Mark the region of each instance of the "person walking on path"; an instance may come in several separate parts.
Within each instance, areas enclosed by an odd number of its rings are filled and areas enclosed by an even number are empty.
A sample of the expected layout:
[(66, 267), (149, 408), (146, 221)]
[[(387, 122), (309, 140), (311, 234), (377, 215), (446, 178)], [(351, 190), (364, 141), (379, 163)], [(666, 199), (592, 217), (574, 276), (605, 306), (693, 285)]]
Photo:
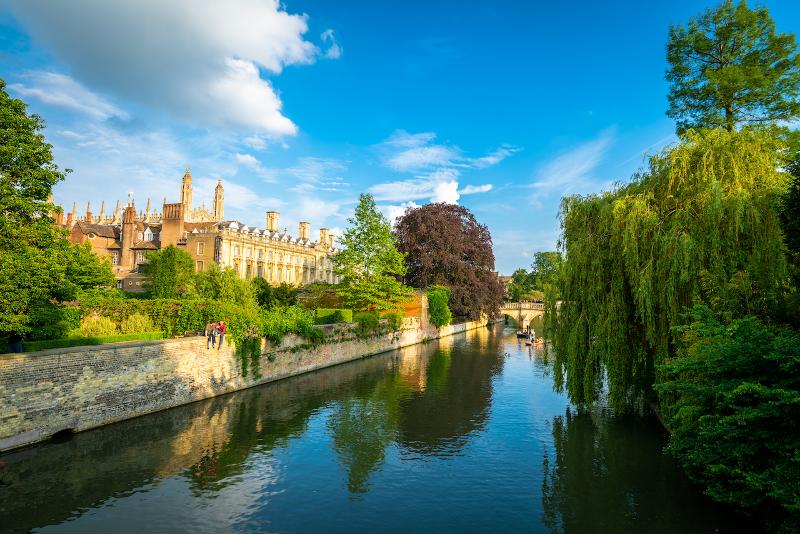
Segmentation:
[(205, 327), (204, 333), (207, 337), (207, 350), (210, 348), (214, 348), (216, 343), (216, 323), (212, 323), (208, 322)]
[(219, 341), (217, 345), (217, 350), (219, 350), (223, 344), (223, 342), (227, 326), (224, 321), (220, 321), (217, 326), (217, 329), (219, 333)]

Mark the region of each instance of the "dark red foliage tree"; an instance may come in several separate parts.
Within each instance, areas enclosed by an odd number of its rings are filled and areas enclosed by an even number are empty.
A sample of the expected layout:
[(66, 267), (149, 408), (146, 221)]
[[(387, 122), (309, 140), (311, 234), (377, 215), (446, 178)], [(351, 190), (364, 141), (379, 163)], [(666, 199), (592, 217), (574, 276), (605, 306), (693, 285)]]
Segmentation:
[(442, 285), (451, 288), (450, 308), (454, 315), (476, 320), (482, 314), (494, 317), (503, 299), (503, 288), (494, 271), (494, 258), (491, 235), (487, 227), (478, 223), (472, 213), (462, 206), (443, 203), (434, 203), (415, 208), (408, 208), (403, 216), (398, 219), (395, 231), (398, 238), (398, 249), (406, 255), (407, 272), (404, 283), (421, 289), (433, 285)]

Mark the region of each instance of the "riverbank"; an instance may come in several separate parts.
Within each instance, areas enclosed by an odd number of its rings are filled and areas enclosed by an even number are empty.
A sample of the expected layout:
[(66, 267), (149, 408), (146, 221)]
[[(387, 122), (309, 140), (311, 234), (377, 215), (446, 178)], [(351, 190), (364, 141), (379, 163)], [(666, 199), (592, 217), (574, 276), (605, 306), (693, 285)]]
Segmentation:
[(399, 331), (362, 338), (354, 336), (347, 325), (328, 326), (329, 342), (312, 345), (297, 335), (287, 335), (278, 345), (262, 340), (259, 348), (250, 354), (226, 343), (220, 350), (207, 349), (204, 337), (56, 349), (22, 354), (0, 355), (0, 452), (44, 441), (58, 434), (78, 432), (293, 376), (484, 326), (485, 322), (466, 322), (438, 328), (415, 319), (406, 321)]

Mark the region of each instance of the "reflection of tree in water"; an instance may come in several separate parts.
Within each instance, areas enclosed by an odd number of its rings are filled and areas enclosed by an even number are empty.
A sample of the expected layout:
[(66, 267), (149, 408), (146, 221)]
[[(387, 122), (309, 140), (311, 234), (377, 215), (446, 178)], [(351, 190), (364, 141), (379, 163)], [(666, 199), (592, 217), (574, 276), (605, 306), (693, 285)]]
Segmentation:
[(487, 421), (492, 393), (491, 379), (501, 371), (503, 362), (503, 352), (497, 339), (491, 338), (488, 347), (482, 350), (470, 344), (452, 354), (446, 350), (437, 350), (431, 357), (427, 367), (428, 387), (422, 391), (416, 391), (400, 400), (399, 441), (405, 448), (421, 453), (453, 452), (463, 447), (470, 433), (483, 427)]
[[(676, 463), (661, 452), (666, 438), (655, 418), (613, 418), (607, 413), (575, 414), (568, 408), (565, 415), (555, 417), (552, 424), (554, 453), (544, 455), (542, 492), (543, 522), (551, 532), (642, 532), (642, 524), (648, 524), (647, 532), (671, 532), (683, 530), (690, 532), (736, 531), (736, 518), (728, 526), (712, 522), (713, 504), (702, 496), (687, 480)], [(716, 510), (715, 518), (722, 515)]]

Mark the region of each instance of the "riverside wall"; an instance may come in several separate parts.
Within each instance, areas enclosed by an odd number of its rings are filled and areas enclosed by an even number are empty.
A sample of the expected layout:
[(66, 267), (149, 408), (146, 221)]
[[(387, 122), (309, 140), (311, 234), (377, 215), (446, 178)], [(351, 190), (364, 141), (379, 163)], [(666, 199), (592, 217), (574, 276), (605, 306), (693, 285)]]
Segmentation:
[(483, 326), (486, 322), (468, 322), (437, 328), (424, 322), (407, 319), (400, 331), (363, 338), (355, 337), (347, 326), (328, 327), (330, 342), (314, 345), (297, 336), (287, 335), (278, 346), (262, 340), (261, 350), (254, 356), (237, 354), (234, 346), (226, 343), (220, 350), (207, 349), (204, 337), (55, 349), (23, 354), (0, 355), (0, 452), (46, 440), (61, 431), (77, 432), (312, 371), (322, 368), (469, 330)]

